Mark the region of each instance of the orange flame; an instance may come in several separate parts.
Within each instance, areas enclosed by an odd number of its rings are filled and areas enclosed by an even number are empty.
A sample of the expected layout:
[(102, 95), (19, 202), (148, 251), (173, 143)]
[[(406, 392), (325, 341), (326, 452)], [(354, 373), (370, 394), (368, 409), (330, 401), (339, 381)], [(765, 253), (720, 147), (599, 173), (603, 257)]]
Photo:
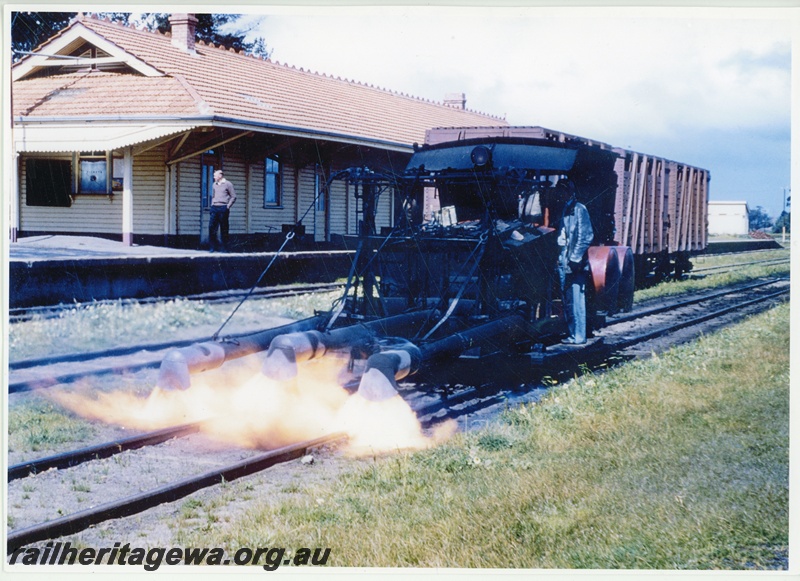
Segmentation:
[(339, 357), (330, 356), (301, 365), (296, 379), (288, 382), (273, 381), (260, 373), (261, 359), (258, 355), (227, 363), (220, 369), (192, 376), (192, 387), (184, 391), (155, 388), (145, 397), (128, 392), (53, 391), (50, 395), (57, 403), (83, 417), (140, 430), (153, 430), (203, 420), (201, 430), (217, 441), (236, 446), (267, 449), (340, 431), (347, 433), (350, 439), (349, 450), (353, 454), (424, 448), (454, 432), (453, 426), (430, 437), (425, 436), (413, 411), (400, 396), (381, 402), (371, 402), (347, 392), (337, 381), (346, 361)]

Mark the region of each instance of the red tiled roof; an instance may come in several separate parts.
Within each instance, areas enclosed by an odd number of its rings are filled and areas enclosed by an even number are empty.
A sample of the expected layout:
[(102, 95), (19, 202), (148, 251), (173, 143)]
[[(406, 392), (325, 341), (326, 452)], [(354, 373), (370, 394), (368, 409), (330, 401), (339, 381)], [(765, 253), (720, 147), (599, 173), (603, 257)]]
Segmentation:
[[(51, 99), (35, 108), (30, 115), (77, 115), (108, 110), (131, 115), (150, 113), (166, 114), (207, 115), (403, 144), (423, 143), (426, 129), (438, 126), (494, 126), (507, 124), (502, 118), (449, 106), (354, 82), (298, 69), (220, 48), (197, 43), (195, 55), (189, 55), (172, 46), (170, 36), (140, 30), (103, 20), (83, 18), (70, 26), (84, 25), (125, 51), (164, 73), (166, 77), (145, 77), (137, 75), (89, 75), (77, 81), (75, 87), (87, 89), (80, 99)], [(14, 83), (15, 116), (23, 113), (36, 98), (36, 92), (52, 91), (65, 81), (63, 76), (19, 81)], [(93, 90), (108, 82), (115, 98)], [(206, 109), (198, 108), (197, 97), (205, 103)], [(18, 101), (18, 91), (27, 100)]]
[(151, 77), (94, 71), (90, 72), (78, 72), (19, 81), (14, 84), (13, 95), (15, 115), (34, 117), (86, 116), (137, 115), (198, 115), (198, 105), (177, 79), (170, 77)]

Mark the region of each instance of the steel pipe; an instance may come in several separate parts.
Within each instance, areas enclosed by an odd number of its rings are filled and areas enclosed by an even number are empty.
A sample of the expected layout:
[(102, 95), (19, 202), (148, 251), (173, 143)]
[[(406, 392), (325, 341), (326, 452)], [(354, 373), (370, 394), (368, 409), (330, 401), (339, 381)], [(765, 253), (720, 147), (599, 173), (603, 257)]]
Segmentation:
[(289, 333), (311, 330), (320, 327), (326, 320), (328, 316), (320, 315), (253, 334), (217, 342), (209, 341), (171, 350), (165, 356), (160, 366), (157, 385), (164, 389), (189, 389), (192, 374), (217, 368), (227, 361), (266, 350), (275, 337)]
[(474, 327), (420, 347), (410, 342), (371, 356), (367, 361), (365, 372), (360, 381), (357, 394), (371, 401), (382, 401), (397, 395), (397, 380), (416, 373), (426, 363), (445, 356), (457, 356), (471, 348), (492, 341), (496, 347), (508, 346), (518, 339), (528, 334), (527, 324), (522, 316), (514, 314)]
[(324, 356), (327, 352), (357, 345), (377, 337), (412, 336), (427, 322), (432, 310), (423, 310), (384, 318), (369, 322), (336, 329), (322, 333), (314, 330), (287, 334), (276, 337), (271, 342), (267, 356), (262, 367), (262, 372), (268, 377), (282, 381), (294, 378), (297, 373), (297, 364)]
[(360, 396), (370, 401), (382, 401), (397, 395), (398, 391), (397, 381), (417, 371), (421, 365), (422, 357), (420, 350), (410, 342), (398, 349), (393, 349), (372, 355), (367, 361), (365, 371), (361, 379), (357, 393)]

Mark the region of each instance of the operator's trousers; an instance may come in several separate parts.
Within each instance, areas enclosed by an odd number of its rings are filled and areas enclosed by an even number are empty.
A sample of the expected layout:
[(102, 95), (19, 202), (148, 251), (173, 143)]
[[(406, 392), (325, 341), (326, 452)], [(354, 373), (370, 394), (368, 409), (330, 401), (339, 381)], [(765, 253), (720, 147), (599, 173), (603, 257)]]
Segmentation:
[(572, 274), (571, 269), (558, 267), (559, 272), (565, 316), (567, 323), (569, 335), (568, 340), (578, 344), (586, 342), (587, 335), (586, 285), (589, 273), (584, 269)]
[[(229, 208), (225, 205), (213, 205), (210, 207), (209, 228), (209, 242), (211, 250), (227, 250), (229, 227)], [(217, 230), (220, 230), (221, 245), (218, 243)]]

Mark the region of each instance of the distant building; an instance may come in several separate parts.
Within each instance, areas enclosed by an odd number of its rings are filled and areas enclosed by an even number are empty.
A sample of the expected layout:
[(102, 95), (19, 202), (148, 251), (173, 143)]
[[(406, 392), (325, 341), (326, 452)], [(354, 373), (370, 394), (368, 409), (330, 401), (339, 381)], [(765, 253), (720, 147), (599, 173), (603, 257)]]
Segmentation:
[(746, 201), (709, 201), (708, 210), (708, 229), (709, 235), (747, 235), (749, 231), (749, 210)]
[[(504, 118), (468, 110), (464, 94), (449, 95), (439, 103), (250, 56), (194, 40), (196, 20), (192, 14), (172, 14), (170, 34), (153, 33), (82, 15), (12, 67), (14, 174), (9, 216), (11, 239), (41, 234), (79, 234), (118, 238), (124, 242), (196, 247), (206, 244), (213, 170), (222, 168), (237, 190), (237, 201), (231, 211), (230, 226), (235, 245), (262, 245), (301, 220), (307, 240), (325, 243), (338, 236), (358, 233), (361, 218), (354, 189), (341, 181), (324, 188), (329, 176), (345, 168), (362, 165), (377, 171), (401, 171), (429, 127), (506, 126)], [(379, 197), (376, 220), (378, 228), (390, 226), (401, 202), (389, 190)]]

